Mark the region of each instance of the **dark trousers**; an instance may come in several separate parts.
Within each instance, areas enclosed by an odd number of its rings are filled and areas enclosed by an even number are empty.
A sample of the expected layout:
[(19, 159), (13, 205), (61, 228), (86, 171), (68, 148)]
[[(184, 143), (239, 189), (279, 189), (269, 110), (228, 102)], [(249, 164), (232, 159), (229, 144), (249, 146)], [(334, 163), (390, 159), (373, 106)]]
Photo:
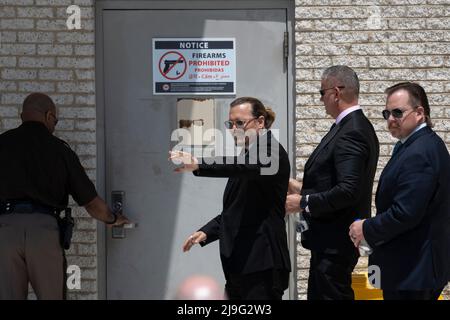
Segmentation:
[(358, 253), (355, 249), (355, 253), (341, 254), (326, 254), (324, 253), (311, 251), (310, 269), (308, 283), (308, 291), (307, 296), (308, 300), (354, 300), (354, 293), (351, 286), (352, 282), (351, 274), (358, 261)]
[(440, 295), (443, 290), (443, 288), (439, 289), (432, 289), (413, 291), (407, 290), (393, 291), (387, 290), (383, 290), (383, 296), (384, 300), (438, 300)]
[(269, 270), (247, 274), (227, 274), (226, 279), (225, 290), (226, 298), (230, 300), (281, 300), (285, 289), (287, 288), (289, 279), (289, 272), (285, 270), (274, 270)]

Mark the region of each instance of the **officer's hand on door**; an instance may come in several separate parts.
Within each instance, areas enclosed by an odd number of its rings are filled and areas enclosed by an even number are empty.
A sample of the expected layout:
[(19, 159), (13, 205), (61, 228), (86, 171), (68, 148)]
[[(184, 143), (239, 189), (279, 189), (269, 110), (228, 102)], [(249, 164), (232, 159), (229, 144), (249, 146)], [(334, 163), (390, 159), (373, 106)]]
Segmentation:
[(192, 246), (206, 240), (207, 236), (203, 231), (198, 231), (193, 234), (189, 236), (186, 240), (183, 245), (183, 252), (186, 252), (190, 250)]
[(198, 159), (190, 154), (191, 153), (180, 151), (169, 151), (169, 160), (170, 160), (175, 164), (181, 164), (183, 165), (173, 170), (178, 173), (187, 172), (192, 172), (198, 170), (199, 166), (198, 165)]
[(117, 219), (115, 223), (113, 224), (109, 224), (108, 226), (114, 227), (118, 227), (122, 226), (126, 224), (131, 224), (127, 217), (122, 214), (117, 214)]

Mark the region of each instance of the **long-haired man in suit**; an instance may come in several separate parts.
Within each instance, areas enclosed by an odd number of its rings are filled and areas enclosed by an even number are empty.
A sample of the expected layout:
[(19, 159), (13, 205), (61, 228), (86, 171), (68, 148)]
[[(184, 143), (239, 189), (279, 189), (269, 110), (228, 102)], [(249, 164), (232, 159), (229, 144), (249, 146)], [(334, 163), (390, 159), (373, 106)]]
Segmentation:
[(394, 148), (391, 158), (381, 174), (376, 195), (376, 217), (356, 222), (351, 226), (349, 234), (356, 246), (364, 239), (369, 244), (373, 251), (369, 258), (369, 265), (378, 266), (380, 272), (378, 276), (385, 300), (436, 300), (450, 278), (450, 155), (442, 139), (431, 129), (430, 106), (424, 89), (417, 83), (405, 82), (394, 85), (386, 90), (387, 96), (386, 108), (382, 113), (391, 135), (399, 140)]
[(355, 71), (346, 66), (331, 66), (323, 72), (320, 93), (327, 114), (334, 118), (335, 122), (308, 160), (304, 167), (303, 185), (292, 179), (290, 183), (290, 193), (286, 200), (286, 213), (300, 212), (307, 222), (309, 228), (302, 233), (302, 245), (311, 251), (311, 256), (308, 286), (308, 300), (354, 300), (354, 293), (351, 287), (351, 274), (357, 262), (359, 255), (348, 235), (348, 228), (356, 219), (370, 216), (373, 181), (379, 154), (379, 144), (373, 126), (365, 116), (358, 102), (359, 92), (359, 81)]
[(234, 100), (230, 105), (229, 120), (225, 121), (226, 128), (230, 129), (237, 145), (244, 147), (245, 153), (240, 157), (225, 159), (219, 157), (200, 162), (196, 158), (185, 152), (171, 152), (171, 159), (178, 160), (184, 164), (175, 171), (182, 172), (193, 172), (196, 176), (229, 178), (223, 197), (223, 209), (221, 213), (186, 239), (182, 249), (187, 252), (194, 244), (206, 245), (219, 239), (221, 260), (226, 282), (225, 289), (228, 300), (281, 300), (284, 291), (288, 286), (289, 274), (291, 268), (285, 226), (285, 216), (284, 207), (289, 184), (290, 166), (288, 156), (285, 150), (274, 137), (270, 128), (275, 118), (275, 114), (270, 108), (266, 108), (258, 99), (250, 97), (242, 97)]

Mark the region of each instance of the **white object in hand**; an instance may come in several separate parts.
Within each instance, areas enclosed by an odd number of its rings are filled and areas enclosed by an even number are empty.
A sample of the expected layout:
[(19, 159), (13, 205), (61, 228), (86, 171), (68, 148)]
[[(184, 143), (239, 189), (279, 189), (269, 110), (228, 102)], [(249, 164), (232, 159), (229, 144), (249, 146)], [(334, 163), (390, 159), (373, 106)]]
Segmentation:
[(373, 251), (372, 249), (364, 239), (362, 239), (358, 247), (360, 255), (361, 256), (369, 256)]

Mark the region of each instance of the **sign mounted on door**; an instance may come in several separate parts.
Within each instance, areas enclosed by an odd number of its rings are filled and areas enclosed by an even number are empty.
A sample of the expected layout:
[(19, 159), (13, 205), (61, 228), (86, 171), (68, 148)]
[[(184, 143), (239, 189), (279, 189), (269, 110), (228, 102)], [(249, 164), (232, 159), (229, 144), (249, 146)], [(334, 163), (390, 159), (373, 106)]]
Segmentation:
[(153, 38), (153, 94), (158, 95), (170, 94), (195, 95), (232, 95), (236, 94), (236, 75), (235, 38)]

